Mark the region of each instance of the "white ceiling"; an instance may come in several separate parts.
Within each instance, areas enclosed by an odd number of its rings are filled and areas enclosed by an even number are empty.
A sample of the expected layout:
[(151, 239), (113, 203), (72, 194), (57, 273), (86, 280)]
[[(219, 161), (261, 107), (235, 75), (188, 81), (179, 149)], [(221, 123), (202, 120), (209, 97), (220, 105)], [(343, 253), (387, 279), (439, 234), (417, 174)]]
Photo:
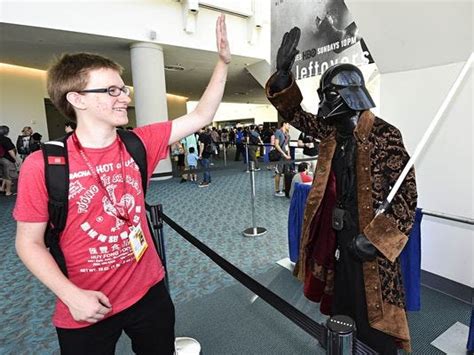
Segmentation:
[(473, 49), (473, 0), (467, 0), (411, 0), (400, 0), (396, 1), (382, 0), (345, 0), (347, 5), (359, 29), (359, 33), (364, 39), (381, 73), (387, 73), (405, 71), (466, 61)]
[[(346, 0), (347, 5), (381, 73), (387, 73), (411, 70), (465, 61), (473, 49), (473, 0), (430, 1)], [(117, 61), (125, 68), (124, 79), (128, 85), (132, 85), (129, 48), (131, 44), (130, 40), (10, 24), (0, 23), (0, 62), (46, 70), (52, 57), (64, 52), (85, 51), (101, 53)], [(187, 97), (191, 100), (197, 100), (207, 84), (216, 59), (216, 52), (211, 52), (172, 46), (164, 46), (165, 65), (182, 65), (186, 69), (181, 72), (166, 71), (167, 92)], [(263, 89), (245, 67), (256, 68), (262, 65), (258, 59), (234, 55), (229, 73), (224, 102), (267, 103)]]
[[(51, 60), (60, 53), (85, 51), (102, 54), (120, 63), (125, 68), (123, 79), (127, 85), (132, 85), (130, 54), (131, 40), (86, 34), (50, 29), (0, 23), (0, 62), (10, 64), (45, 70), (47, 69)], [(182, 65), (186, 70), (176, 72), (166, 71), (166, 84), (168, 93), (187, 97), (191, 100), (198, 100), (208, 82), (217, 59), (217, 54), (213, 52), (173, 46), (163, 45), (165, 65)], [(230, 66), (224, 99), (225, 102), (258, 103), (268, 104), (262, 87), (245, 68), (258, 62), (258, 59), (234, 55)]]

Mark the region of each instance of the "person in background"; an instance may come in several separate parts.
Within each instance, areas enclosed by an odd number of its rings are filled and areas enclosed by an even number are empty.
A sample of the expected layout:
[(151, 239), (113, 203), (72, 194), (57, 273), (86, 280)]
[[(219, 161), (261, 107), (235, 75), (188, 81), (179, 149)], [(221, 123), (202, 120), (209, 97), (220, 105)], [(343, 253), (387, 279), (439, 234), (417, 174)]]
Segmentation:
[(65, 124), (65, 132), (66, 134), (74, 132), (77, 126), (76, 122), (71, 121), (67, 121)]
[(297, 183), (309, 183), (313, 181), (313, 177), (309, 175), (308, 174), (308, 170), (309, 164), (305, 163), (307, 162), (303, 162), (299, 164), (297, 169), (298, 173), (294, 175), (292, 180), (291, 182), (291, 186), (289, 194), (290, 199), (292, 198), (294, 191), (296, 182)]
[(20, 135), (18, 136), (16, 144), (16, 148), (19, 155), (22, 160), (24, 160), (30, 153), (30, 139), (33, 132), (32, 128), (28, 126), (25, 126), (22, 130)]
[(303, 148), (303, 157), (307, 159), (314, 159), (307, 162), (309, 165), (309, 171), (312, 175), (315, 170), (317, 161), (317, 157), (319, 153), (319, 143), (313, 136), (309, 135), (302, 131), (298, 139), (298, 147)]
[(4, 174), (0, 188), (0, 192), (5, 192), (5, 196), (10, 196), (14, 194), (12, 191), (13, 180), (18, 178), (18, 171), (16, 163), (17, 159), (16, 151), (15, 146), (9, 137), (7, 137), (9, 133), (9, 127), (4, 125), (0, 126), (0, 151), (3, 152), (0, 158), (0, 165), (4, 173)]
[(277, 129), (274, 134), (274, 147), (281, 155), (281, 159), (277, 163), (275, 167), (274, 185), (275, 189), (275, 196), (284, 198), (285, 194), (280, 186), (281, 176), (283, 176), (286, 171), (290, 169), (289, 164), (285, 163), (285, 160), (291, 160), (291, 158), (288, 147), (289, 141), (289, 129), (290, 125), (288, 121), (282, 121), (280, 129)]
[(233, 127), (231, 129), (230, 127), (229, 134), (229, 140), (230, 146), (234, 146), (235, 144), (236, 129), (237, 128)]
[(208, 187), (211, 182), (211, 176), (209, 168), (210, 168), (212, 153), (213, 155), (212, 139), (210, 133), (210, 128), (202, 129), (199, 138), (200, 149), (199, 158), (201, 162), (201, 165), (204, 169), (202, 182), (197, 186), (201, 187)]
[(189, 152), (187, 156), (187, 162), (189, 170), (190, 170), (188, 174), (188, 180), (191, 181), (196, 182), (197, 180), (197, 175), (194, 171), (193, 173), (192, 171), (197, 169), (198, 159), (199, 159), (198, 155), (197, 155), (194, 147), (189, 147)]
[(216, 127), (212, 127), (212, 129), (210, 133), (211, 137), (214, 147), (213, 146), (214, 151), (213, 153), (216, 159), (219, 157), (220, 151), (220, 145), (221, 141), (220, 134), (217, 129)]
[(250, 128), (247, 138), (248, 147), (249, 159), (250, 160), (254, 162), (254, 168), (255, 172), (260, 170), (258, 161), (257, 156), (257, 151), (259, 148), (263, 143), (255, 125), (251, 125)]
[(244, 138), (244, 133), (242, 127), (238, 127), (235, 132), (235, 141), (236, 149), (234, 161), (240, 161), (240, 157), (242, 156), (245, 162), (246, 156), (245, 158)]
[(225, 148), (228, 148), (229, 144), (229, 133), (227, 128), (223, 128), (221, 131), (221, 136), (220, 134), (221, 141), (222, 143)]
[(194, 132), (181, 140), (181, 144), (182, 144), (185, 150), (185, 152), (189, 152), (189, 150), (192, 146), (194, 148), (196, 153), (198, 152), (198, 132)]
[(186, 180), (184, 172), (185, 168), (185, 152), (183, 147), (181, 143), (180, 142), (176, 142), (171, 145), (171, 154), (173, 158), (173, 159), (176, 163), (177, 171), (178, 174), (181, 178), (180, 183), (186, 182), (188, 180)]
[[(58, 110), (67, 117), (77, 121), (77, 128), (67, 139), (70, 180), (67, 221), (59, 242), (66, 261), (67, 277), (61, 270), (43, 242), (48, 223), (48, 195), (45, 184), (44, 158), (41, 152), (34, 152), (25, 161), (20, 173), (18, 195), (13, 214), (17, 221), (16, 248), (19, 257), (30, 271), (58, 297), (53, 320), (58, 337), (61, 354), (112, 354), (123, 331), (129, 336), (134, 353), (169, 355), (175, 354), (175, 310), (164, 281), (165, 271), (156, 249), (147, 221), (144, 194), (140, 170), (117, 133), (117, 127), (127, 125), (131, 90), (125, 84), (121, 76), (123, 69), (118, 63), (100, 55), (88, 53), (62, 54), (48, 71), (47, 78), (48, 95)], [(170, 144), (178, 141), (212, 122), (223, 96), (231, 56), (227, 38), (224, 15), (219, 15), (216, 25), (217, 62), (209, 82), (199, 102), (192, 111), (176, 119), (163, 121), (164, 117), (149, 117), (161, 121), (139, 127), (133, 130), (145, 147), (149, 178), (160, 161), (167, 158)]]
[(41, 149), (41, 143), (42, 145), (41, 138), (42, 140), (42, 135), (37, 132), (36, 132), (32, 134), (30, 141), (30, 152), (33, 152)]

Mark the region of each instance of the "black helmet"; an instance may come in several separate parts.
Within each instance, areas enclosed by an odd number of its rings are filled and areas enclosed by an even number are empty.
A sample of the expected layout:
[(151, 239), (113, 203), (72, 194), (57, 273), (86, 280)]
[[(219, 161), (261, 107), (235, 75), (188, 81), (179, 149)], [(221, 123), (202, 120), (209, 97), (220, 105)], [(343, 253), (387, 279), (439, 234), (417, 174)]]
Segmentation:
[(335, 65), (326, 70), (321, 77), (318, 93), (320, 100), (318, 115), (324, 117), (334, 116), (345, 112), (366, 110), (376, 106), (366, 88), (363, 75), (359, 68), (351, 64), (345, 63)]

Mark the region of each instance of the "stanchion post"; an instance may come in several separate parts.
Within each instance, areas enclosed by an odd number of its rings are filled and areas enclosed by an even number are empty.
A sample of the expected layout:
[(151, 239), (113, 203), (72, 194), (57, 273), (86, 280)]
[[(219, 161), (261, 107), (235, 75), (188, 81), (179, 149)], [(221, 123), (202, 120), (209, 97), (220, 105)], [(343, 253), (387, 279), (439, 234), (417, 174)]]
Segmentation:
[(160, 257), (165, 271), (165, 284), (169, 292), (169, 285), (167, 269), (166, 255), (165, 250), (163, 229), (162, 208), (162, 204), (155, 205), (150, 206), (150, 216), (153, 230), (157, 232), (156, 238), (157, 248)]
[(267, 231), (265, 228), (256, 226), (255, 211), (255, 200), (256, 196), (255, 191), (255, 173), (254, 162), (252, 161), (246, 166), (250, 165), (250, 171), (251, 193), (251, 203), (252, 223), (252, 227), (246, 229), (242, 232), (244, 236), (250, 237), (255, 236), (261, 236), (267, 233)]
[(343, 315), (338, 315), (331, 317), (327, 320), (326, 324), (328, 332), (327, 341), (326, 354), (331, 355), (347, 355), (353, 353), (353, 345), (354, 333), (356, 328), (355, 323), (350, 317)]
[(249, 156), (248, 147), (248, 143), (246, 142), (247, 143), (243, 143), (245, 144), (246, 160), (246, 173), (249, 173), (250, 172), (249, 167)]
[(227, 153), (226, 144), (224, 141), (223, 145), (224, 159), (224, 166), (227, 166), (227, 162), (226, 164), (227, 158)]
[[(158, 253), (159, 253), (163, 266), (165, 270), (165, 276), (164, 280), (166, 288), (170, 292), (167, 269), (165, 249), (164, 242), (163, 229), (162, 208), (162, 204), (155, 205), (149, 206), (150, 218), (152, 226), (152, 233), (157, 232), (156, 240)], [(175, 337), (175, 349), (176, 353), (191, 354), (200, 354), (201, 350), (201, 345), (196, 339), (187, 337)]]

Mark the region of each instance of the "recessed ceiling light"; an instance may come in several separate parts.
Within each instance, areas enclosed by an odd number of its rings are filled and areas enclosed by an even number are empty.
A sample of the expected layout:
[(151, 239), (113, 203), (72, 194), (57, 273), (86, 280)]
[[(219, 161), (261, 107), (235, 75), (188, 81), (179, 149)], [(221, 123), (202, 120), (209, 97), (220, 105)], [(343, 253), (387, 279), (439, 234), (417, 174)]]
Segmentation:
[(186, 69), (183, 66), (179, 65), (166, 65), (164, 66), (165, 70), (170, 71), (183, 71)]

